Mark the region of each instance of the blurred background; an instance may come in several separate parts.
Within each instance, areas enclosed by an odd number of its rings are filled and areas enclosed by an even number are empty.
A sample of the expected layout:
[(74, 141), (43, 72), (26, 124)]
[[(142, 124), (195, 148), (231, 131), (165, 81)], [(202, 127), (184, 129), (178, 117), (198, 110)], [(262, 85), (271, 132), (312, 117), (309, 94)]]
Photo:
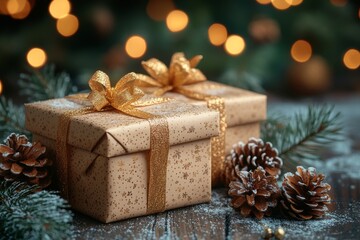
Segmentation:
[(20, 73), (36, 71), (49, 64), (54, 64), (58, 72), (65, 71), (69, 73), (72, 81), (80, 90), (87, 89), (87, 81), (96, 69), (100, 69), (108, 73), (115, 82), (124, 74), (131, 71), (145, 73), (141, 66), (141, 61), (154, 57), (168, 64), (173, 53), (181, 50), (189, 58), (200, 53), (204, 58), (198, 67), (211, 80), (260, 92), (265, 91), (287, 96), (301, 97), (319, 95), (333, 91), (360, 93), (360, 1), (356, 0), (240, 0), (204, 1), (174, 0), (104, 1), (89, 0), (85, 1), (65, 0), (0, 0), (0, 91), (4, 96), (18, 97), (18, 81)]

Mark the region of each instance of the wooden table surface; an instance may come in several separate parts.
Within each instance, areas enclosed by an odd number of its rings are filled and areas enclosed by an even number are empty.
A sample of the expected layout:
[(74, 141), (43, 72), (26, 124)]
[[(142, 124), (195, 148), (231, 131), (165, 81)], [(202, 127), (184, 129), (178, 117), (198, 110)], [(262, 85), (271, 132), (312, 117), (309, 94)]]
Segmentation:
[[(77, 239), (213, 239), (260, 239), (261, 234), (264, 224), (274, 228), (281, 226), (286, 230), (286, 239), (360, 239), (360, 96), (339, 94), (315, 100), (319, 103), (333, 103), (338, 111), (342, 112), (344, 127), (344, 140), (330, 145), (329, 150), (325, 155), (326, 161), (322, 162), (314, 162), (316, 169), (327, 176), (326, 180), (332, 187), (331, 193), (333, 201), (330, 207), (330, 212), (323, 220), (297, 221), (287, 219), (281, 216), (267, 217), (260, 221), (253, 218), (244, 218), (228, 206), (229, 199), (224, 188), (214, 189), (211, 203), (182, 208), (161, 213), (108, 224), (103, 224), (80, 214), (75, 214), (75, 233)], [(295, 111), (303, 110), (310, 101), (296, 101), (292, 102), (288, 100), (270, 99), (268, 107), (270, 114), (278, 112), (291, 114)]]

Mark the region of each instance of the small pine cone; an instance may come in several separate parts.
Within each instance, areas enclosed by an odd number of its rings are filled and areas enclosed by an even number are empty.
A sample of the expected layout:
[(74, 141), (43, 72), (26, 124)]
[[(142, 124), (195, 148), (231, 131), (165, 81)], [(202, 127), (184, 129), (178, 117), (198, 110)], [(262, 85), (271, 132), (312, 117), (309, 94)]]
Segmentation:
[(240, 171), (250, 171), (255, 170), (259, 165), (265, 170), (267, 175), (271, 175), (277, 178), (281, 172), (281, 168), (283, 164), (282, 159), (278, 156), (278, 152), (276, 148), (273, 148), (271, 143), (269, 142), (264, 143), (261, 139), (251, 138), (245, 145), (242, 141), (234, 145), (230, 153), (225, 160), (224, 168), (224, 181), (227, 186), (232, 181), (236, 180), (235, 168), (237, 165)]
[(18, 181), (27, 183), (32, 185), (34, 184), (39, 185), (41, 189), (48, 187), (51, 183), (51, 177), (50, 170), (51, 162), (46, 158), (42, 157), (47, 149), (38, 142), (33, 143), (29, 142), (26, 136), (12, 133), (5, 141), (5, 144), (0, 144), (0, 178), (9, 181)]
[(239, 210), (241, 214), (245, 217), (252, 215), (259, 219), (262, 219), (264, 215), (270, 216), (271, 212), (271, 208), (275, 208), (277, 205), (277, 200), (280, 195), (280, 190), (278, 186), (275, 176), (267, 175), (265, 171), (262, 167), (259, 167), (253, 171), (239, 171), (239, 169), (236, 169), (237, 181), (232, 181), (229, 185), (230, 189), (229, 189), (228, 193), (232, 198), (230, 205), (234, 208)]
[(323, 182), (325, 176), (322, 174), (317, 174), (315, 168), (310, 167), (307, 170), (301, 166), (298, 166), (296, 174), (288, 173), (284, 174), (284, 180), (282, 184), (281, 191), (282, 197), (281, 204), (283, 211), (292, 217), (301, 220), (305, 220), (321, 218), (328, 210), (326, 205), (330, 204), (331, 199), (328, 193), (332, 187), (328, 184)]

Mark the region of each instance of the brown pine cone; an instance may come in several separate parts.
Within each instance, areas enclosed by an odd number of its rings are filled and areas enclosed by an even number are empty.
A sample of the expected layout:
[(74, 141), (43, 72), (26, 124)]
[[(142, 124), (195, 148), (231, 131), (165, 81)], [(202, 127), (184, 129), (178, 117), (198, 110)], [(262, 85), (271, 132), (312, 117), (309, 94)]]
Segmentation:
[(265, 171), (262, 167), (259, 167), (253, 171), (241, 171), (237, 168), (235, 171), (237, 177), (237, 181), (232, 181), (229, 185), (230, 189), (229, 189), (228, 193), (232, 198), (231, 204), (230, 204), (233, 208), (238, 209), (243, 216), (246, 217), (253, 215), (258, 219), (262, 219), (264, 215), (270, 216), (271, 212), (271, 208), (277, 207), (277, 200), (280, 195), (280, 190), (278, 186), (275, 176), (267, 175)]
[(5, 144), (0, 144), (0, 177), (8, 181), (18, 181), (25, 182), (32, 185), (35, 184), (39, 186), (43, 189), (51, 184), (51, 177), (50, 170), (51, 162), (46, 158), (42, 157), (47, 149), (38, 142), (33, 143), (29, 142), (26, 136), (12, 133), (5, 141)]
[(232, 181), (236, 180), (235, 167), (237, 165), (240, 171), (248, 171), (255, 170), (259, 165), (266, 171), (267, 175), (273, 176), (277, 179), (281, 172), (281, 168), (283, 164), (282, 159), (278, 157), (278, 152), (276, 148), (273, 148), (271, 143), (269, 142), (264, 143), (261, 139), (251, 138), (245, 145), (242, 141), (234, 145), (230, 153), (225, 160), (224, 168), (224, 181), (227, 186)]
[(300, 220), (304, 220), (321, 218), (328, 210), (326, 205), (330, 204), (331, 199), (328, 193), (332, 187), (328, 184), (323, 182), (325, 176), (322, 174), (317, 174), (316, 169), (311, 167), (305, 170), (302, 166), (298, 166), (296, 174), (288, 173), (284, 174), (284, 180), (282, 184), (281, 191), (282, 197), (281, 204), (283, 211), (292, 217)]

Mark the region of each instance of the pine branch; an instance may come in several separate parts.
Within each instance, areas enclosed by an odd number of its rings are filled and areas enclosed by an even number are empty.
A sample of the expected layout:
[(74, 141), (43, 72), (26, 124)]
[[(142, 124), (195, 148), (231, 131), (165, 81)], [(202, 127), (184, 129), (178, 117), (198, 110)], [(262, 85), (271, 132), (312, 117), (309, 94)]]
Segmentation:
[(24, 108), (14, 105), (14, 104), (11, 100), (7, 100), (4, 96), (0, 96), (0, 135), (1, 139), (3, 139), (11, 133), (15, 131), (20, 134), (30, 135), (30, 134), (27, 130), (26, 131), (24, 126), (25, 120)]
[(37, 187), (33, 186), (28, 186), (22, 183), (12, 183), (0, 182), (0, 239), (64, 239), (72, 237), (72, 229), (71, 224), (72, 220), (72, 216), (71, 212), (67, 210), (68, 206), (67, 203), (54, 192), (42, 191), (36, 193)]
[(21, 74), (20, 76), (19, 85), (21, 89), (19, 94), (26, 96), (29, 102), (45, 100), (55, 98), (60, 98), (77, 91), (77, 89), (72, 83), (70, 77), (66, 72), (62, 72), (58, 74), (55, 73), (55, 65), (48, 65), (39, 71), (37, 70), (33, 70), (32, 74)]
[(270, 141), (279, 150), (279, 156), (284, 160), (284, 168), (291, 169), (298, 165), (309, 165), (312, 160), (319, 160), (319, 152), (328, 146), (332, 142), (340, 139), (339, 137), (341, 133), (340, 112), (334, 113), (334, 107), (326, 106), (309, 106), (305, 115), (299, 112), (293, 118), (287, 119), (282, 116), (266, 121), (262, 127), (262, 137), (264, 141)]

